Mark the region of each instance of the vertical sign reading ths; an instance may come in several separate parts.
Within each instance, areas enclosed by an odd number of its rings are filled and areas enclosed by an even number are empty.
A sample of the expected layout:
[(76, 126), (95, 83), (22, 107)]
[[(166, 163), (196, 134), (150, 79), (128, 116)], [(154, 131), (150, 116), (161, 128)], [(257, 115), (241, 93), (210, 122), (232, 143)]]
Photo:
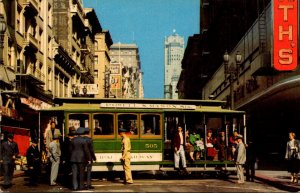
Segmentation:
[(274, 23), (274, 54), (273, 52), (274, 60), (274, 68), (280, 71), (286, 71), (295, 70), (297, 67), (298, 55), (297, 57), (298, 45), (298, 0), (273, 0), (273, 9), (274, 15), (273, 19)]

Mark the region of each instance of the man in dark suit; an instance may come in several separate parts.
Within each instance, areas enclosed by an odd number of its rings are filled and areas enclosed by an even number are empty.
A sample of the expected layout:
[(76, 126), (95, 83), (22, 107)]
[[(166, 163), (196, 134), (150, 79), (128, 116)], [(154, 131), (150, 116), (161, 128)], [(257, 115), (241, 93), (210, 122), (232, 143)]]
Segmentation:
[[(85, 133), (85, 128), (81, 127), (79, 127), (76, 132), (78, 136), (73, 138), (71, 142), (70, 149), (71, 154), (70, 159), (70, 160), (72, 167), (72, 189), (75, 190), (80, 190), (84, 189), (84, 171), (86, 163), (91, 164), (91, 155), (89, 151), (88, 146), (85, 139), (81, 136)], [(79, 177), (79, 184), (78, 181), (78, 175)]]
[(36, 186), (37, 184), (40, 171), (41, 163), (40, 157), (40, 153), (38, 147), (37, 148), (38, 143), (38, 139), (32, 139), (30, 147), (28, 148), (26, 153), (27, 163), (28, 168), (30, 177), (28, 185), (31, 186)]
[(91, 162), (91, 163), (86, 165), (87, 169), (87, 178), (86, 189), (94, 189), (94, 188), (91, 184), (91, 177), (92, 165), (92, 161), (96, 161), (96, 158), (93, 146), (93, 141), (90, 136), (89, 133), (90, 133), (90, 129), (89, 128), (85, 128), (85, 134), (83, 138), (85, 139), (88, 146), (89, 151), (92, 159)]
[(11, 133), (10, 132), (7, 136), (7, 141), (6, 141), (2, 143), (1, 152), (1, 157), (0, 161), (3, 165), (4, 174), (4, 183), (3, 187), (6, 188), (8, 188), (12, 186), (12, 180), (14, 171), (15, 163), (16, 156), (18, 156), (19, 152), (18, 146), (16, 142), (13, 141), (13, 134)]

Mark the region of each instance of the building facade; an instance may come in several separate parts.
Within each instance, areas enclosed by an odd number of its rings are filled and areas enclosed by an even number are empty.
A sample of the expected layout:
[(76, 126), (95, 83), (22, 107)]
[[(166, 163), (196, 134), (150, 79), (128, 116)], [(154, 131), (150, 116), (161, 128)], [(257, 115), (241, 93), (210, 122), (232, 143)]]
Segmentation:
[[(81, 0), (0, 0), (0, 15), (6, 27), (4, 34), (0, 34), (3, 46), (3, 61), (0, 65), (0, 106), (1, 110), (0, 124), (3, 131), (10, 131), (17, 132), (18, 129), (23, 128), (30, 130), (31, 137), (38, 137), (39, 133), (38, 126), (38, 110), (52, 106), (54, 97), (70, 97), (80, 95), (80, 92), (74, 92), (75, 88), (77, 84), (94, 84), (94, 56), (95, 34), (101, 32), (102, 29), (94, 10), (89, 8), (83, 8)], [(40, 127), (45, 128), (45, 124)]]
[(110, 47), (113, 43), (111, 36), (109, 32), (104, 30), (103, 32), (99, 33), (96, 34), (95, 39), (95, 54), (94, 58), (95, 72), (95, 83), (99, 85), (98, 86), (99, 94), (94, 97), (98, 98), (109, 98), (109, 75), (110, 77), (109, 69), (110, 61), (111, 61), (109, 53), (110, 51)]
[(184, 51), (184, 38), (178, 35), (174, 30), (173, 34), (165, 38), (164, 45), (164, 98), (173, 99), (177, 99), (178, 97), (178, 93), (176, 87), (176, 86), (178, 82), (181, 70), (181, 61), (183, 57)]
[[(224, 63), (223, 58), (225, 50), (220, 43), (218, 53), (214, 51), (214, 57), (219, 59), (216, 64), (216, 60), (210, 60), (210, 56), (205, 58), (201, 56), (194, 58), (190, 57), (196, 55), (206, 47), (204, 37), (209, 36), (209, 27), (206, 34), (199, 34), (191, 43), (185, 54), (186, 57), (183, 62), (182, 80), (177, 84), (183, 94), (180, 96), (187, 97), (184, 86), (189, 79), (184, 77), (191, 77), (191, 69), (196, 69), (194, 65), (215, 65), (215, 70), (210, 71), (202, 80), (200, 88), (192, 87), (196, 90), (188, 90), (189, 96), (196, 96), (201, 93), (200, 99), (209, 99), (224, 100), (228, 102), (227, 109), (232, 105), (234, 109), (245, 110), (247, 114), (247, 135), (248, 141), (253, 141), (258, 150), (259, 168), (284, 168), (284, 163), (285, 145), (288, 138), (288, 132), (292, 131), (299, 135), (299, 130), (300, 126), (299, 121), (300, 106), (299, 99), (300, 83), (299, 79), (300, 71), (298, 66), (296, 70), (282, 72), (274, 69), (273, 52), (273, 39), (274, 35), (273, 24), (272, 3), (269, 1), (257, 1), (261, 3), (254, 5), (253, 10), (257, 10), (258, 15), (250, 26), (244, 31), (242, 36), (227, 51), (229, 54), (229, 61)], [(235, 58), (238, 53), (242, 55), (242, 61), (237, 64)], [(232, 69), (231, 73), (226, 73), (225, 66)], [(213, 3), (209, 3), (204, 6), (213, 6)], [(198, 76), (204, 71), (198, 70)], [(298, 63), (299, 65), (300, 57), (298, 52)], [(210, 21), (211, 17), (205, 19)], [(206, 2), (212, 2), (214, 1), (203, 1)]]
[[(141, 68), (141, 63), (138, 48), (136, 44), (123, 44), (119, 43), (114, 44), (110, 47), (111, 65), (112, 66), (111, 71), (111, 84), (116, 84), (117, 87), (113, 86), (109, 87), (111, 88), (110, 92), (112, 97), (131, 98), (144, 98), (144, 93), (143, 89), (142, 76), (143, 74)], [(121, 89), (121, 94), (114, 95), (113, 93), (119, 93), (114, 89)]]

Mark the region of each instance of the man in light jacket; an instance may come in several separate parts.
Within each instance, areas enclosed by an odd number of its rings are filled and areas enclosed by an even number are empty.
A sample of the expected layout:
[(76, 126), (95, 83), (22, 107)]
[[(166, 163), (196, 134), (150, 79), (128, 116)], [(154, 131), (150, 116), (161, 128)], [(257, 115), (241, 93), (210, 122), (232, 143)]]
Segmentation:
[(246, 160), (246, 150), (245, 146), (243, 142), (243, 136), (241, 135), (237, 135), (235, 139), (237, 140), (237, 144), (235, 154), (235, 159), (237, 171), (238, 181), (237, 183), (241, 184), (244, 183), (244, 176), (243, 165), (245, 164)]
[(60, 135), (54, 134), (53, 139), (53, 140), (49, 145), (49, 152), (50, 160), (52, 165), (51, 166), (50, 183), (51, 186), (53, 186), (57, 185), (56, 181), (57, 179), (59, 168), (61, 153), (59, 138), (62, 136)]

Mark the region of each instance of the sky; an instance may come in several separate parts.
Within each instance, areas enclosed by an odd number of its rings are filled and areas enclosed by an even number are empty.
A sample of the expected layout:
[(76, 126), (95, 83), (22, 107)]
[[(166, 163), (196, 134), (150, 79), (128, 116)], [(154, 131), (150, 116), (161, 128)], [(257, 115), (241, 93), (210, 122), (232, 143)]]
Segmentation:
[(100, 23), (104, 30), (109, 30), (113, 41), (115, 43), (121, 42), (127, 44), (134, 43), (138, 45), (143, 75), (144, 95), (145, 98), (163, 98), (164, 72), (164, 41), (165, 37), (173, 34), (173, 30), (175, 29), (177, 34), (185, 38), (185, 47), (189, 36), (199, 33), (200, 5), (200, 0), (83, 0), (84, 7), (94, 8)]

